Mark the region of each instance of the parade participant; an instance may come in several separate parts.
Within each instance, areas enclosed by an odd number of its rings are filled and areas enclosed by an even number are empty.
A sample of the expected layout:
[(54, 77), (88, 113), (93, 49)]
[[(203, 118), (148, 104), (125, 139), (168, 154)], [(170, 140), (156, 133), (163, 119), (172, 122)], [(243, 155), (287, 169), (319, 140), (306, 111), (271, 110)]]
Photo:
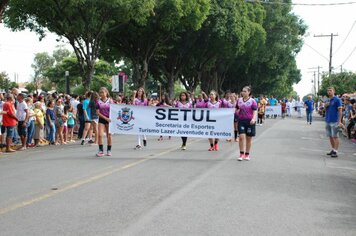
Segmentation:
[[(239, 115), (237, 110), (235, 108), (234, 117), (234, 136), (235, 142), (238, 142), (239, 141), (238, 134), (238, 117)], [(232, 96), (233, 103), (235, 106), (233, 107), (236, 107), (237, 102), (239, 98), (239, 96), (237, 94), (233, 93)]]
[[(227, 92), (226, 90), (224, 97), (221, 101), (221, 107), (224, 108), (234, 108), (236, 105), (236, 101), (232, 93), (228, 90)], [(233, 140), (230, 138), (228, 139), (225, 140), (229, 142), (230, 142)], [(236, 131), (236, 135), (235, 140), (237, 137), (237, 129), (234, 130)], [(235, 128), (235, 121), (233, 124), (234, 128)]]
[(342, 111), (342, 104), (341, 99), (340, 99), (336, 96), (335, 95), (335, 90), (332, 86), (327, 89), (327, 93), (329, 97), (329, 100), (325, 102), (326, 114), (326, 132), (330, 142), (332, 149), (327, 155), (329, 155), (334, 158), (338, 157), (338, 150), (340, 142), (339, 140), (338, 133), (338, 128), (343, 126), (342, 121), (341, 123)]
[[(148, 100), (147, 100), (144, 88), (143, 89), (142, 87), (137, 90), (133, 91), (132, 102), (133, 100), (133, 105), (138, 106), (148, 106)], [(137, 138), (137, 144), (135, 148), (135, 150), (138, 150), (142, 148), (141, 141), (141, 137), (143, 140), (143, 145), (146, 146), (147, 146), (147, 140), (146, 135), (138, 135)]]
[[(209, 100), (207, 103), (207, 108), (210, 109), (216, 109), (221, 108), (222, 104), (219, 100), (219, 97), (216, 91), (212, 90), (209, 95)], [(209, 138), (210, 148), (209, 147), (208, 151), (217, 151), (219, 150), (218, 143), (219, 139), (217, 138)]]
[(18, 120), (16, 116), (16, 111), (14, 105), (15, 100), (13, 95), (9, 93), (9, 94), (6, 95), (6, 101), (3, 106), (3, 112), (2, 110), (3, 118), (3, 126), (5, 127), (6, 131), (6, 152), (15, 152), (15, 150), (11, 149), (12, 140), (16, 131), (16, 127)]
[(306, 109), (307, 123), (311, 125), (312, 123), (312, 116), (314, 109), (314, 102), (312, 98), (313, 97), (309, 95), (307, 100), (304, 102), (304, 106)]
[[(167, 93), (164, 93), (162, 96), (162, 97), (160, 101), (156, 106), (161, 107), (172, 107), (171, 104), (171, 102)], [(163, 136), (161, 135), (158, 140), (158, 141), (162, 141), (163, 140)], [(169, 139), (171, 139), (171, 136), (169, 136)]]
[(258, 110), (257, 104), (255, 100), (251, 98), (251, 89), (249, 86), (245, 86), (242, 90), (242, 98), (239, 99), (237, 103), (236, 108), (239, 112), (239, 121), (238, 125), (240, 137), (239, 138), (239, 144), (240, 154), (237, 161), (247, 160), (248, 162), (250, 159), (250, 152), (252, 144), (252, 137), (254, 137), (256, 133), (256, 126), (255, 128), (257, 113), (257, 108)]
[(103, 139), (104, 133), (106, 133), (107, 139), (107, 150), (106, 154), (107, 156), (111, 156), (112, 154), (111, 150), (112, 144), (112, 136), (110, 132), (109, 134), (109, 124), (111, 121), (109, 117), (110, 113), (110, 104), (114, 103), (112, 99), (110, 97), (109, 92), (106, 87), (102, 87), (101, 89), (100, 87), (99, 94), (100, 98), (98, 99), (96, 112), (99, 118), (98, 125), (98, 140), (99, 150), (96, 156), (100, 157), (104, 156)]
[(197, 108), (206, 108), (207, 102), (208, 98), (205, 92), (203, 90), (194, 101), (194, 107)]
[[(176, 103), (175, 107), (180, 108), (192, 108), (192, 105), (190, 101), (189, 100), (189, 94), (186, 92), (181, 92), (179, 96), (179, 100)], [(186, 150), (186, 147), (187, 137), (181, 137), (182, 141), (182, 145), (181, 148), (182, 150)]]

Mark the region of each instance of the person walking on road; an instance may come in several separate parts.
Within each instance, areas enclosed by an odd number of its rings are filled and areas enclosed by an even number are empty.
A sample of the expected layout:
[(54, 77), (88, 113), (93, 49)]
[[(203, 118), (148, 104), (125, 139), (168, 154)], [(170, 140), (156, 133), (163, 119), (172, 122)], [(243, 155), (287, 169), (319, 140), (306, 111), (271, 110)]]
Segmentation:
[(313, 97), (309, 95), (308, 97), (308, 101), (307, 99), (304, 103), (305, 110), (306, 108), (307, 123), (311, 125), (312, 123), (312, 116), (314, 109), (314, 102), (312, 98)]
[[(216, 91), (212, 90), (209, 95), (209, 100), (207, 103), (207, 108), (210, 109), (217, 109), (221, 108), (222, 104), (219, 100), (219, 97)], [(208, 151), (217, 151), (219, 150), (219, 146), (218, 145), (219, 139), (217, 138), (209, 138), (208, 141), (209, 139), (210, 149), (209, 147)]]
[(240, 155), (238, 161), (244, 160), (249, 161), (250, 159), (250, 152), (252, 144), (252, 137), (254, 137), (256, 133), (256, 125), (257, 111), (258, 107), (256, 101), (251, 98), (251, 89), (248, 85), (242, 89), (242, 96), (237, 103), (236, 108), (239, 112), (239, 117), (238, 128), (240, 136), (239, 137), (239, 143)]
[[(176, 104), (175, 107), (180, 108), (191, 108), (193, 107), (191, 102), (189, 100), (189, 94), (186, 92), (181, 92), (179, 96), (179, 99)], [(186, 150), (187, 137), (181, 137), (182, 141), (181, 151), (182, 150)]]
[[(133, 105), (138, 106), (147, 106), (149, 105), (148, 100), (147, 100), (145, 91), (143, 87), (140, 87), (137, 91), (135, 90), (134, 89), (132, 97)], [(143, 146), (147, 147), (147, 139), (146, 135), (138, 135), (137, 138), (137, 144), (135, 148), (133, 149), (137, 150), (142, 149), (141, 140), (142, 137), (143, 145)]]
[(325, 104), (326, 112), (326, 131), (327, 135), (329, 138), (332, 149), (327, 155), (329, 155), (334, 158), (338, 157), (338, 155), (337, 155), (340, 142), (339, 140), (338, 133), (338, 129), (343, 126), (341, 121), (342, 115), (342, 104), (341, 99), (340, 99), (336, 96), (335, 95), (335, 90), (332, 86), (327, 89), (327, 93), (329, 97)]
[(109, 116), (110, 114), (110, 104), (114, 104), (110, 97), (109, 92), (106, 87), (102, 87), (101, 89), (100, 87), (99, 94), (100, 98), (97, 103), (96, 108), (96, 112), (99, 118), (98, 123), (98, 142), (99, 150), (96, 156), (100, 157), (104, 156), (103, 141), (103, 137), (105, 132), (106, 133), (107, 139), (107, 151), (106, 156), (111, 156), (112, 155), (111, 151), (112, 143), (112, 136), (110, 132), (109, 134), (109, 124), (111, 121)]

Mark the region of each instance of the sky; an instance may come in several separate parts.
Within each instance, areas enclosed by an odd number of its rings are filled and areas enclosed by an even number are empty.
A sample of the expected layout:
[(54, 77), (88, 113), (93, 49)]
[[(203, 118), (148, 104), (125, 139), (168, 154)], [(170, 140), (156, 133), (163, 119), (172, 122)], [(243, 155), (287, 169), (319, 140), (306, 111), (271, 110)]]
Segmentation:
[[(349, 71), (356, 72), (356, 5), (356, 1), (346, 0), (293, 0), (293, 4), (320, 4), (354, 2), (355, 4), (345, 5), (317, 6), (293, 5), (293, 13), (300, 17), (308, 27), (307, 33), (303, 38), (305, 43), (301, 51), (297, 56), (297, 64), (302, 74), (302, 79), (294, 88), (301, 97), (313, 91), (313, 78), (315, 69), (309, 69), (321, 66), (320, 72), (327, 72), (329, 65), (330, 37), (314, 37), (314, 35), (323, 35), (338, 34), (334, 37), (333, 44), (333, 66), (337, 72), (341, 71), (341, 64), (344, 71)], [(33, 74), (33, 70), (31, 66), (35, 54), (41, 52), (48, 52), (51, 54), (59, 43), (55, 40), (59, 37), (50, 33), (40, 42), (38, 35), (30, 31), (12, 32), (2, 24), (0, 24), (0, 72), (5, 71), (13, 82), (16, 76), (19, 83), (24, 82), (31, 81)], [(66, 48), (71, 49), (70, 45), (66, 45)]]

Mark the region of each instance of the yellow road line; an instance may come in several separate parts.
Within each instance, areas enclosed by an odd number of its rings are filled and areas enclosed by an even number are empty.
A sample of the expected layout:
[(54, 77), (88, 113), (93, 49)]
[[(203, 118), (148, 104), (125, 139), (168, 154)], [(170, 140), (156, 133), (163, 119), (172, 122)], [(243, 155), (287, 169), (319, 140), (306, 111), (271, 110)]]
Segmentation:
[[(20, 202), (5, 208), (0, 209), (0, 216), (8, 213), (25, 207), (50, 198), (62, 193), (79, 187), (96, 181), (116, 173), (133, 167), (142, 163), (146, 162), (146, 161), (154, 159), (173, 151), (177, 150), (177, 148), (172, 148), (170, 149), (162, 152), (149, 157), (143, 157), (144, 159), (131, 163), (121, 167), (116, 168), (112, 170), (101, 173), (86, 179), (80, 180), (72, 184), (63, 187), (57, 190), (49, 192), (34, 198)], [(198, 141), (200, 140), (195, 140), (197, 141), (190, 142), (190, 144)]]

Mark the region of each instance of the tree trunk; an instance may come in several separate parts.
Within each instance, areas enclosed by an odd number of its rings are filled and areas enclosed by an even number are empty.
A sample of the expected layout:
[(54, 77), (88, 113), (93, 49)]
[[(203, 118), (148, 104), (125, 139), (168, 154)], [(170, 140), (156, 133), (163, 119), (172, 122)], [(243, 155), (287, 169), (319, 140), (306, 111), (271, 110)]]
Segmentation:
[(84, 78), (82, 79), (84, 79), (83, 83), (85, 90), (86, 91), (90, 91), (90, 88), (94, 73), (95, 66), (95, 62), (91, 62), (88, 66), (88, 63), (85, 67)]
[(145, 87), (145, 83), (148, 75), (148, 63), (146, 59), (144, 59), (141, 65), (140, 61), (137, 60), (133, 61), (133, 69), (134, 67), (133, 76), (133, 80), (135, 87)]
[(6, 7), (8, 5), (9, 1), (10, 0), (3, 0), (1, 1), (0, 2), (0, 23), (2, 23), (2, 17)]
[(174, 84), (177, 79), (177, 75), (173, 73), (172, 73), (168, 76), (167, 77), (167, 92), (169, 96), (169, 98), (173, 99), (175, 95), (174, 86)]

